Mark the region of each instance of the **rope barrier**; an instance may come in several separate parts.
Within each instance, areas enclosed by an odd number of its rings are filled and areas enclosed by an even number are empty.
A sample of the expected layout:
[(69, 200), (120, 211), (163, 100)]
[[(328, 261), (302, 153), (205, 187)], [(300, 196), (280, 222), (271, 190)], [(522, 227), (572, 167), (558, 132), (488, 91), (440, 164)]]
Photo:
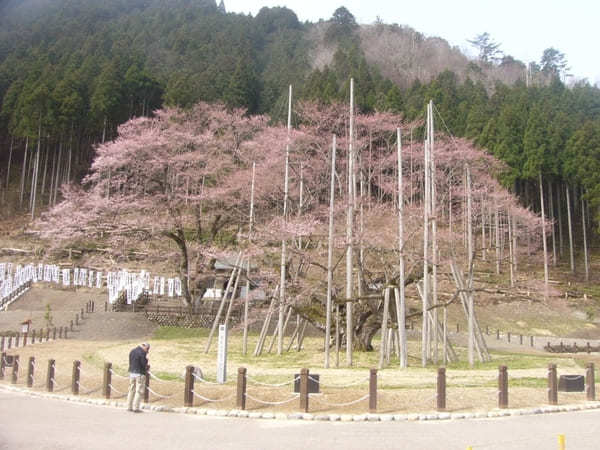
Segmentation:
[(117, 394), (121, 394), (121, 397), (117, 397), (115, 398), (120, 398), (126, 396), (127, 394), (128, 393), (124, 393), (118, 390), (111, 384), (107, 385), (111, 388), (111, 391), (113, 391), (117, 393)]
[[(68, 386), (64, 386), (66, 387), (60, 387), (57, 389), (53, 389), (54, 392), (59, 392), (64, 390), (68, 388)], [(53, 384), (54, 387), (58, 387), (59, 386), (54, 377), (50, 380), (54, 383)]]
[(318, 397), (314, 397), (314, 400), (324, 404), (324, 405), (334, 407), (343, 407), (353, 405), (365, 400), (369, 398), (369, 394), (365, 394), (364, 396), (360, 397), (360, 398), (349, 402), (341, 403), (333, 403), (327, 402), (324, 398)]
[(213, 382), (206, 380), (200, 376), (194, 373), (192, 374), (195, 379), (201, 382), (212, 385), (222, 385), (222, 383)]
[(321, 382), (319, 380), (315, 379), (309, 375), (309, 379), (318, 384), (323, 388), (343, 388), (350, 387), (358, 385), (363, 384), (369, 381), (369, 377), (365, 377), (364, 379), (353, 382), (348, 384), (340, 385), (333, 384), (331, 385), (325, 385)]
[(117, 373), (112, 369), (110, 369), (111, 374), (119, 378), (125, 379), (129, 379), (129, 377), (120, 375)]
[(153, 373), (149, 371), (148, 373), (152, 379), (153, 379), (159, 382), (165, 383), (169, 383), (169, 381), (163, 380), (154, 375)]
[(154, 391), (149, 387), (148, 386), (148, 391), (154, 395), (160, 398), (169, 398), (174, 396), (175, 394), (166, 395), (159, 394)]
[(271, 402), (262, 400), (252, 396), (248, 393), (246, 392), (245, 394), (246, 398), (247, 398), (261, 404), (268, 405), (275, 405), (273, 406), (282, 405), (291, 402), (298, 399), (300, 394), (296, 394), (290, 398), (286, 400), (278, 402)]
[(291, 381), (283, 382), (284, 383), (273, 384), (261, 382), (247, 375), (246, 374), (246, 379), (252, 383), (257, 385), (269, 387), (280, 387), (293, 384), (294, 383), (298, 380), (299, 380), (299, 377), (293, 377), (295, 378)]
[(197, 393), (193, 390), (191, 391), (194, 396), (199, 398), (205, 401), (213, 403), (223, 402), (227, 400), (228, 400), (234, 396), (234, 394), (232, 394), (227, 397), (219, 399), (211, 399), (203, 396)]

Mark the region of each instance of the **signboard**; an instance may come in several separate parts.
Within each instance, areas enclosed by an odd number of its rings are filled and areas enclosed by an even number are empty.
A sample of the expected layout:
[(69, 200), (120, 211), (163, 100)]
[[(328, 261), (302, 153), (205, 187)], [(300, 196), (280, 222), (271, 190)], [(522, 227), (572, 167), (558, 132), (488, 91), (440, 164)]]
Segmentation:
[(217, 364), (217, 382), (223, 385), (226, 381), (227, 376), (226, 372), (227, 360), (227, 344), (228, 334), (227, 325), (219, 325), (218, 347)]

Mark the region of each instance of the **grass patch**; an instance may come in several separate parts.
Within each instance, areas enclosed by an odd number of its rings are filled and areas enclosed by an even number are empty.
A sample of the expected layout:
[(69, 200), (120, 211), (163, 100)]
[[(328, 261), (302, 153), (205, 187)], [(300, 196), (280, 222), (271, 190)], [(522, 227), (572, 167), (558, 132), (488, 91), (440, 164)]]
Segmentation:
[(159, 326), (154, 333), (152, 339), (155, 340), (173, 340), (205, 338), (209, 336), (209, 330), (204, 328), (185, 328), (170, 326)]

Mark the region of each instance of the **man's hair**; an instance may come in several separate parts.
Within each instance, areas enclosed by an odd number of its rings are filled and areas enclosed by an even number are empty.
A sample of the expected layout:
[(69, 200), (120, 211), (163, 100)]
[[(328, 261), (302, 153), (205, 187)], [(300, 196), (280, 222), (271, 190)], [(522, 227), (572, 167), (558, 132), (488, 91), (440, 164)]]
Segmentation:
[(146, 343), (141, 343), (143, 344), (139, 344), (149, 350), (150, 348), (150, 344)]

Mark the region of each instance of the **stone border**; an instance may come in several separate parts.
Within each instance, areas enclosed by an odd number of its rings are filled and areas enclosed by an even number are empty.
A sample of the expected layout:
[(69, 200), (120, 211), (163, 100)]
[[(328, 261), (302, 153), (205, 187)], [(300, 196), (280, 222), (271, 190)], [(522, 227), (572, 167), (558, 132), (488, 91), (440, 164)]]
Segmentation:
[[(497, 409), (486, 412), (460, 413), (435, 412), (430, 413), (390, 414), (334, 414), (288, 413), (261, 412), (237, 410), (224, 410), (190, 407), (171, 407), (159, 405), (142, 404), (141, 409), (149, 411), (199, 415), (214, 417), (233, 417), (255, 419), (321, 421), (344, 422), (380, 422), (431, 421), (493, 418), (515, 416), (533, 415), (562, 412), (569, 412), (600, 409), (600, 401), (578, 404), (554, 406), (548, 405), (538, 407), (517, 409)], [(33, 391), (27, 389), (10, 386), (0, 385), (0, 390), (25, 394), (34, 397), (46, 398), (123, 409), (126, 405), (124, 401), (80, 397), (71, 395), (67, 396), (58, 394)]]

